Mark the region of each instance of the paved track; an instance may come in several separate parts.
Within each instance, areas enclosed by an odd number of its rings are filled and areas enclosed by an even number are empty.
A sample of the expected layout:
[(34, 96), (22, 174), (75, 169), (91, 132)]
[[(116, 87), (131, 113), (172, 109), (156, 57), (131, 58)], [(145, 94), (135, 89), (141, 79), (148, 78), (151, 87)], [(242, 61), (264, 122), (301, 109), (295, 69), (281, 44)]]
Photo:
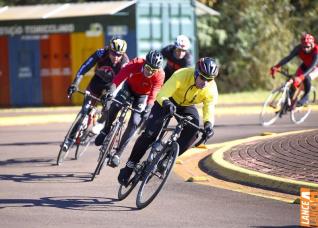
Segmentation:
[[(185, 182), (173, 173), (165, 187), (156, 200), (148, 207), (143, 210), (135, 210), (135, 192), (123, 202), (117, 202), (116, 197), (118, 185), (116, 179), (118, 169), (106, 168), (94, 182), (89, 182), (90, 176), (96, 165), (97, 149), (92, 146), (80, 161), (68, 160), (60, 168), (54, 165), (60, 141), (68, 128), (69, 124), (48, 124), (44, 125), (5, 127), (0, 127), (0, 165), (0, 218), (3, 227), (146, 227), (292, 227), (298, 224), (299, 205), (295, 205), (202, 185)], [(257, 124), (257, 117), (219, 117), (216, 129), (216, 136), (213, 141), (218, 142), (258, 134), (265, 130)], [(295, 128), (286, 121), (278, 124), (280, 131)], [(308, 120), (308, 124), (298, 128), (308, 128), (318, 121), (314, 120)]]

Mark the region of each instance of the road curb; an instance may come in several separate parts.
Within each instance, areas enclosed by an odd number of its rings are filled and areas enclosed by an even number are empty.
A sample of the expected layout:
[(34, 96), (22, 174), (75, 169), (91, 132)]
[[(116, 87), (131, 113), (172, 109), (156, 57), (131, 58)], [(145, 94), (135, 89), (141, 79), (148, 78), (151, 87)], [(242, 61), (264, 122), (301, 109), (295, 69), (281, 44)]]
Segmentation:
[(272, 190), (284, 192), (290, 194), (299, 195), (301, 187), (314, 188), (318, 188), (318, 184), (312, 183), (310, 182), (298, 181), (280, 177), (273, 176), (244, 168), (240, 167), (229, 162), (223, 159), (223, 154), (231, 148), (240, 144), (262, 139), (265, 139), (294, 134), (306, 132), (314, 130), (314, 129), (298, 131), (283, 133), (261, 136), (256, 136), (244, 139), (236, 140), (224, 144), (224, 146), (219, 149), (210, 156), (203, 161), (203, 165), (209, 170), (215, 172), (223, 178), (232, 181), (236, 182), (250, 185), (258, 187), (272, 189)]

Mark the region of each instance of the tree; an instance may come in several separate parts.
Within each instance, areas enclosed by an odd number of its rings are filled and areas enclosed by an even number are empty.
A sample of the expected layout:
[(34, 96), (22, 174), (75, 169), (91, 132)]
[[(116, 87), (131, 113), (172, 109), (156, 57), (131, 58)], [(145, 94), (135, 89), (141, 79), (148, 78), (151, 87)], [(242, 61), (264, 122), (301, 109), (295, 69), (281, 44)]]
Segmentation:
[[(221, 71), (218, 84), (221, 92), (223, 91), (232, 92), (246, 90), (253, 90), (259, 88), (271, 88), (273, 82), (268, 76), (269, 68), (280, 60), (283, 56), (287, 55), (293, 46), (299, 42), (300, 32), (307, 31), (315, 34), (317, 30), (317, 13), (318, 5), (317, 1), (309, 1), (283, 0), (279, 1), (271, 0), (247, 0), (225, 1), (219, 0), (212, 6), (222, 14), (218, 17), (205, 16), (198, 19), (199, 53), (200, 56), (213, 56), (219, 59), (221, 66)], [(297, 62), (293, 62), (290, 67), (295, 68)]]

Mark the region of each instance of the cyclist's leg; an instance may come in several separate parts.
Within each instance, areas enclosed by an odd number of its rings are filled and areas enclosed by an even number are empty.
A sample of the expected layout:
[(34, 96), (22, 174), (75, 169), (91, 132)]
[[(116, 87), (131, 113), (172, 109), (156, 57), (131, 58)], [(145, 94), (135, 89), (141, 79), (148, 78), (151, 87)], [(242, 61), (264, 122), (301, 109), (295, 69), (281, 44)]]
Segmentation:
[(155, 141), (162, 127), (165, 118), (168, 114), (156, 101), (151, 111), (149, 119), (146, 122), (146, 128), (144, 132), (138, 137), (135, 143), (127, 163), (125, 167), (120, 171), (118, 178), (119, 183), (124, 184), (128, 181), (131, 174), (133, 170), (133, 168), (140, 160), (144, 155), (149, 145)]
[[(179, 154), (180, 155), (186, 151), (194, 142), (197, 138), (197, 136), (198, 130), (193, 127), (189, 125), (186, 125), (182, 131), (178, 140), (177, 141), (180, 147)], [(177, 112), (179, 115), (186, 116), (191, 116), (192, 118), (191, 122), (198, 126), (199, 126), (200, 119), (199, 114), (195, 106), (184, 106), (186, 107), (177, 106)]]
[[(302, 97), (298, 102), (297, 100), (297, 106), (301, 106), (305, 104), (307, 102), (309, 93), (311, 88), (311, 78), (309, 77), (307, 77), (302, 79), (303, 80), (304, 88), (304, 93)], [(305, 71), (307, 67), (303, 64), (302, 63), (298, 69), (297, 69), (296, 73), (296, 77), (303, 77), (303, 72)]]
[[(95, 144), (96, 146), (100, 146), (103, 142), (106, 136), (110, 130), (112, 124), (116, 118), (119, 111), (120, 111), (121, 107), (121, 105), (116, 102), (112, 102), (112, 103), (110, 106), (109, 110), (104, 110), (105, 113), (103, 114), (105, 115), (107, 114), (105, 123), (104, 127), (100, 133), (96, 138), (95, 140)], [(115, 98), (117, 100), (124, 103), (125, 102), (128, 100), (130, 100), (131, 93), (130, 92), (127, 88), (127, 86), (123, 86), (123, 87), (118, 93)]]
[[(131, 138), (134, 134), (141, 121), (141, 114), (136, 112), (133, 112), (128, 123), (128, 125), (122, 137), (118, 150), (116, 154), (120, 157), (123, 151), (127, 145)], [(143, 95), (135, 97), (132, 107), (140, 111), (144, 110), (148, 96), (146, 95)]]

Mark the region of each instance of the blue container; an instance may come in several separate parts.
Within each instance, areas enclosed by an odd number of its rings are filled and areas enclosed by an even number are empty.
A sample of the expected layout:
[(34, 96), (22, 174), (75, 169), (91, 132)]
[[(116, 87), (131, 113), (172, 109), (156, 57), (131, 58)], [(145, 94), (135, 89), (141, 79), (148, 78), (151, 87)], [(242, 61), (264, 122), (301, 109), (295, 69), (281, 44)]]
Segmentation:
[(10, 90), (11, 106), (38, 106), (42, 104), (41, 84), (40, 75), (40, 43), (38, 37), (18, 36), (14, 36), (9, 39), (9, 46), (10, 86)]

